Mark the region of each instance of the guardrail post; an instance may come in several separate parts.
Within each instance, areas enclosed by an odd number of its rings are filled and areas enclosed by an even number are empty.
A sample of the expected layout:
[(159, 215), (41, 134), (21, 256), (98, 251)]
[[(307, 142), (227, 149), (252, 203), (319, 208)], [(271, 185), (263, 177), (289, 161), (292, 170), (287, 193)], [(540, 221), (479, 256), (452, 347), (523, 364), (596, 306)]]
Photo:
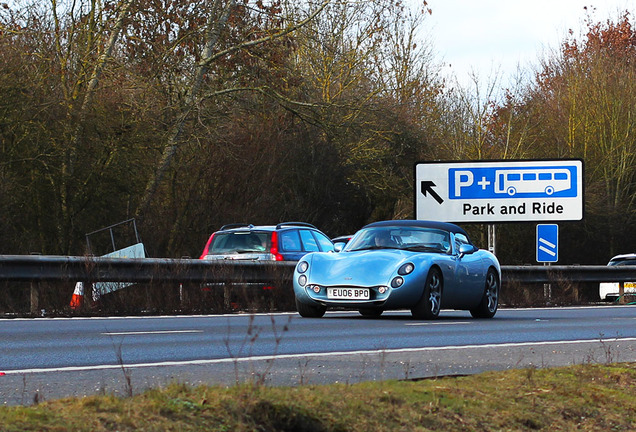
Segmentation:
[(223, 306), (225, 311), (230, 311), (231, 309), (231, 294), (232, 290), (229, 284), (225, 283), (223, 286), (223, 296), (224, 302)]
[(32, 316), (38, 315), (39, 311), (39, 282), (32, 281), (30, 285), (30, 312)]
[(624, 293), (624, 282), (622, 281), (620, 282), (619, 283), (619, 294), (618, 303), (621, 304), (626, 304), (626, 301)]
[[(550, 283), (544, 283), (544, 301), (545, 299), (547, 305), (550, 305), (552, 298), (552, 287)], [(550, 263), (544, 263), (544, 266), (550, 267)]]

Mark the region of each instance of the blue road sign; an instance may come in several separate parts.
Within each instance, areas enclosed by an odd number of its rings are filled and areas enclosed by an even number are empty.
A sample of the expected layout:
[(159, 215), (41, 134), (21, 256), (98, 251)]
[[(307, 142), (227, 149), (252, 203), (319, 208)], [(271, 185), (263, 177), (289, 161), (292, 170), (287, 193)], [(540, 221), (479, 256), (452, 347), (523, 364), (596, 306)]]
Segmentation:
[(538, 224), (536, 234), (537, 241), (536, 258), (537, 262), (545, 262), (550, 263), (558, 261), (558, 225), (554, 224)]

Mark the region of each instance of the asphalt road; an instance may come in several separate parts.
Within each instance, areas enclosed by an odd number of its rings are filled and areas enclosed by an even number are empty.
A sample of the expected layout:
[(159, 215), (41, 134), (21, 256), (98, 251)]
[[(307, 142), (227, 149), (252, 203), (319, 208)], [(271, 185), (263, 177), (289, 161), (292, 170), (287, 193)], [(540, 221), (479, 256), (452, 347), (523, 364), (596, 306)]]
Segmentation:
[(493, 320), (475, 320), (465, 311), (443, 311), (436, 321), (416, 321), (406, 312), (388, 313), (377, 319), (366, 319), (355, 313), (333, 312), (320, 319), (304, 319), (295, 314), (106, 318), (13, 319), (0, 321), (0, 402), (6, 405), (29, 404), (33, 401), (101, 393), (126, 394), (173, 383), (230, 385), (245, 381), (276, 385), (295, 385), (387, 379), (409, 379), (528, 367), (547, 367), (576, 364), (636, 361), (636, 307), (612, 305), (595, 307), (523, 309), (500, 309)]

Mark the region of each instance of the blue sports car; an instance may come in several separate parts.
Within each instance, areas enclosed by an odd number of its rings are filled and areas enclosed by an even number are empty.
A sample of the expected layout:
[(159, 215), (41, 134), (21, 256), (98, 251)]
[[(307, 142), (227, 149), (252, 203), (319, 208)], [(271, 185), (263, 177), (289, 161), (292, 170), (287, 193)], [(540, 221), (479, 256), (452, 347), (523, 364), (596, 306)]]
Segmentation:
[(497, 311), (500, 288), (501, 272), (497, 258), (491, 252), (474, 247), (464, 229), (450, 223), (414, 220), (396, 220), (372, 223), (358, 231), (340, 253), (311, 253), (303, 257), (296, 266), (293, 281), (297, 310), (302, 317), (322, 317), (328, 307), (356, 309), (364, 316), (380, 316), (384, 310), (409, 309), (415, 319), (436, 319), (442, 309), (456, 309), (469, 310), (474, 318), (492, 318)]

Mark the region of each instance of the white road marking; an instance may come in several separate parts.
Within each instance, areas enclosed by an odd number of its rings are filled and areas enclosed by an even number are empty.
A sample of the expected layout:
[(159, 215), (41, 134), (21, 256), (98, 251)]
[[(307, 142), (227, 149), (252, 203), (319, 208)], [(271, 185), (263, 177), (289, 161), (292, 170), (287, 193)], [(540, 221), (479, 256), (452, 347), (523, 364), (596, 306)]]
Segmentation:
[(424, 326), (443, 325), (467, 325), (471, 323), (469, 322), (426, 322), (424, 323), (408, 323), (404, 325), (409, 326)]
[(118, 332), (105, 332), (100, 334), (110, 336), (129, 335), (142, 335), (165, 334), (170, 334), (193, 333), (202, 333), (204, 330), (175, 330), (171, 331), (140, 331)]
[(592, 339), (585, 340), (530, 342), (472, 345), (389, 349), (382, 349), (318, 353), (309, 353), (274, 355), (230, 358), (192, 360), (188, 361), (170, 361), (150, 363), (122, 364), (64, 367), (56, 368), (39, 368), (2, 371), (0, 374), (11, 375), (34, 373), (71, 372), (119, 369), (124, 368), (130, 369), (135, 368), (177, 366), (206, 365), (245, 362), (270, 361), (288, 359), (300, 359), (310, 357), (334, 357), (352, 355), (371, 355), (396, 353), (461, 350), (487, 348), (495, 348), (563, 345), (569, 345), (595, 343), (636, 341), (636, 337), (622, 338)]

